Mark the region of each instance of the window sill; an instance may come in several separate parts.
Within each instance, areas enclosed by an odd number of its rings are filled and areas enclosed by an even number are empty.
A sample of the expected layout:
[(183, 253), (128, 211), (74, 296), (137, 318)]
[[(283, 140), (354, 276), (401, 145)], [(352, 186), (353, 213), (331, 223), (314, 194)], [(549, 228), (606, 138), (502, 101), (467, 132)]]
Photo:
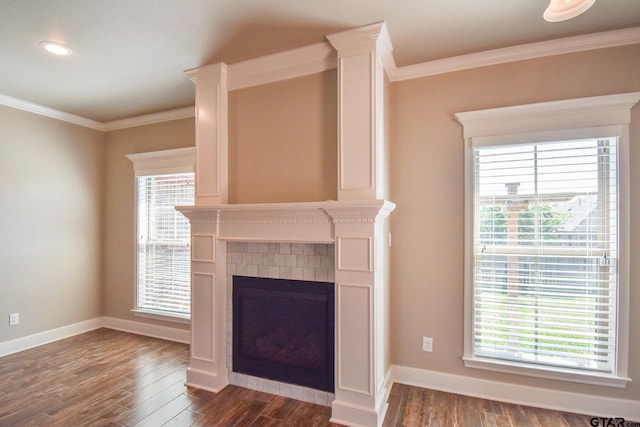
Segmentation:
[(627, 383), (631, 381), (631, 378), (604, 373), (589, 371), (581, 371), (572, 369), (546, 366), (538, 366), (521, 363), (503, 361), (485, 358), (471, 357), (463, 357), (465, 367), (488, 370), (499, 372), (565, 381), (597, 385), (620, 388), (625, 388)]
[(174, 313), (159, 311), (144, 309), (135, 309), (131, 310), (134, 314), (136, 316), (148, 318), (170, 322), (184, 324), (190, 324), (191, 322), (190, 317)]

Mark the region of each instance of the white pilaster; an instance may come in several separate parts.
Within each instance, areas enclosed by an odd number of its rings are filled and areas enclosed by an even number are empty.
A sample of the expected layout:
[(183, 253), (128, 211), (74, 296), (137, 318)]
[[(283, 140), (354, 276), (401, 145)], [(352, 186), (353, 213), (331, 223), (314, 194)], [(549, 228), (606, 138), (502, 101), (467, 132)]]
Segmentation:
[(382, 22), (326, 36), (337, 51), (338, 61), (338, 200), (371, 200), (384, 198), (384, 69), (383, 62), (391, 56), (391, 47), (384, 23)]
[(195, 114), (196, 124), (196, 178), (195, 205), (215, 205), (227, 203), (228, 197), (228, 132), (227, 73), (227, 66), (223, 63), (216, 63), (188, 71), (187, 73), (194, 83), (196, 90), (196, 110)]
[(192, 274), (191, 309), (191, 346), (190, 363), (187, 373), (187, 385), (216, 392), (228, 385), (228, 371), (226, 365), (226, 334), (220, 332), (220, 325), (225, 325), (226, 313), (226, 286), (220, 286), (226, 273), (226, 242), (217, 239), (218, 229), (219, 213), (214, 211), (204, 216), (191, 216), (192, 239), (191, 244)]
[(385, 358), (386, 339), (384, 329), (389, 316), (384, 307), (385, 283), (382, 273), (385, 261), (383, 228), (387, 215), (396, 207), (392, 203), (380, 200), (375, 204), (363, 205), (368, 211), (340, 206), (325, 209), (334, 222), (336, 263), (335, 267), (336, 301), (336, 371), (335, 398), (332, 404), (332, 422), (355, 426), (381, 426), (386, 412), (388, 391), (385, 382), (388, 364)]

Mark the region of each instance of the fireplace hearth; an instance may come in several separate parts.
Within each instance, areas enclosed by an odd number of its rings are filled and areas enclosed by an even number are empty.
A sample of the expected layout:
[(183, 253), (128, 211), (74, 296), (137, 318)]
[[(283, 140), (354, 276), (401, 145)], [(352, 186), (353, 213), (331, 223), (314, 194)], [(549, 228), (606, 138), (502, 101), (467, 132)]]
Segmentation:
[(233, 371), (240, 373), (329, 392), (334, 392), (334, 283), (323, 282), (240, 276), (233, 276)]

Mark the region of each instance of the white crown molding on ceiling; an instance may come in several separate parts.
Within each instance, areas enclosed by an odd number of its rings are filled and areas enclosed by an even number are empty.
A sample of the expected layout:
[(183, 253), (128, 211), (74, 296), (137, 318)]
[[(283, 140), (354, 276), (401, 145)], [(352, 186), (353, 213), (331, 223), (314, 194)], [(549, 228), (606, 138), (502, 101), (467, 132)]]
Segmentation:
[(391, 78), (392, 81), (399, 81), (470, 69), (475, 68), (556, 55), (580, 52), (590, 50), (628, 45), (640, 43), (640, 27), (570, 37), (497, 49), (411, 65), (398, 68)]
[[(396, 66), (392, 55), (382, 55), (382, 61), (390, 80), (394, 82), (506, 63), (597, 49), (629, 45), (640, 43), (640, 27), (632, 28), (564, 38), (497, 49), (400, 67)], [(327, 41), (308, 46), (265, 56), (233, 64), (228, 66), (228, 90), (235, 90), (288, 79), (335, 69), (337, 65), (336, 53)], [(195, 114), (194, 106), (103, 123), (0, 94), (0, 104), (104, 132), (191, 117)]]
[(105, 131), (111, 131), (146, 125), (169, 121), (193, 117), (195, 116), (195, 107), (191, 106), (178, 109), (162, 112), (139, 116), (118, 120), (108, 122), (104, 124)]
[(228, 65), (227, 72), (228, 77), (227, 86), (229, 91), (241, 89), (249, 87), (303, 76), (337, 68), (337, 61), (336, 52), (328, 42), (322, 42), (304, 47), (264, 56), (234, 64)]
[(103, 123), (61, 111), (37, 104), (0, 94), (0, 104), (12, 108), (29, 112), (43, 116), (74, 124), (100, 131), (105, 131), (105, 124)]

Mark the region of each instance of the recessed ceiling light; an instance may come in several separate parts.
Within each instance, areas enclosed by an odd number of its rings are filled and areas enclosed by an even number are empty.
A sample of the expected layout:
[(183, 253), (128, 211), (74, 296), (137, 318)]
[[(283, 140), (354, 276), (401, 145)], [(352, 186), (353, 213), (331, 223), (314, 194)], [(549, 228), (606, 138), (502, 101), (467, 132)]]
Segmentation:
[(47, 41), (41, 41), (39, 44), (42, 48), (53, 54), (61, 56), (67, 56), (72, 54), (71, 49), (61, 44), (55, 42)]
[(588, 10), (595, 2), (595, 0), (551, 0), (543, 15), (544, 19), (549, 22), (558, 22), (568, 20), (581, 14)]

